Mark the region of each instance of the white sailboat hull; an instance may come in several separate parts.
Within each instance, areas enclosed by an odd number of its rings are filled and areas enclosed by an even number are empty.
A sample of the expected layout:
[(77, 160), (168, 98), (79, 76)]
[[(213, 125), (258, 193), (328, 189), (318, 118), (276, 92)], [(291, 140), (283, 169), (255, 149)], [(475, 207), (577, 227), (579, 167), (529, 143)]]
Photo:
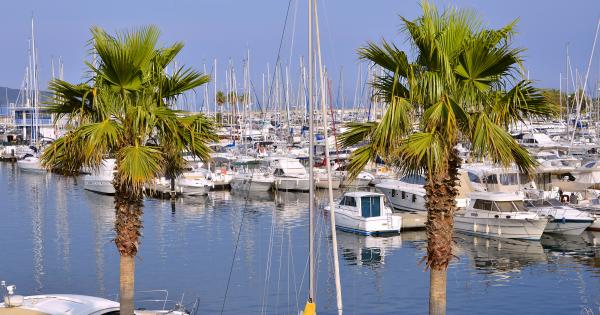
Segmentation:
[(30, 172), (42, 173), (46, 172), (46, 169), (42, 167), (42, 166), (38, 158), (32, 157), (28, 157), (24, 159), (17, 161), (17, 165), (20, 170)]

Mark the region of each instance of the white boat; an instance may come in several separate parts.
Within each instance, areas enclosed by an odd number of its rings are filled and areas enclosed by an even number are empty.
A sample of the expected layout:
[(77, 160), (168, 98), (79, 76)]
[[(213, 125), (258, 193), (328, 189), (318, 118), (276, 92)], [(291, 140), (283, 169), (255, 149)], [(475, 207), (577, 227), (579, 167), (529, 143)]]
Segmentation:
[[(115, 315), (119, 314), (120, 304), (114, 301), (102, 298), (90, 296), (70, 294), (51, 294), (27, 296), (23, 296), (14, 294), (15, 286), (6, 286), (3, 280), (0, 288), (5, 291), (3, 302), (0, 305), (0, 314), (3, 315), (63, 315)], [(160, 315), (164, 314), (177, 315), (187, 315), (193, 313), (190, 311), (186, 311), (180, 305), (175, 305), (174, 309), (154, 310), (141, 309), (133, 311), (137, 315)], [(194, 304), (194, 308), (198, 307)]]
[[(367, 235), (387, 233), (396, 233), (400, 232), (402, 221), (401, 216), (393, 214), (390, 208), (385, 206), (384, 201), (384, 195), (379, 193), (365, 192), (347, 192), (336, 205), (335, 214), (336, 228), (344, 231)], [(329, 205), (324, 209), (330, 211)]]
[(23, 159), (17, 161), (17, 165), (20, 170), (30, 172), (45, 173), (46, 169), (42, 166), (38, 157), (30, 156), (28, 156)]
[[(328, 175), (326, 169), (315, 168), (314, 171), (315, 183), (316, 188), (327, 189), (329, 188)], [(341, 185), (343, 178), (339, 176), (338, 177), (335, 173), (331, 175), (331, 179), (332, 189), (339, 189)]]
[(501, 238), (518, 239), (539, 240), (548, 222), (548, 218), (539, 216), (538, 214), (527, 211), (524, 205), (523, 198), (515, 194), (507, 193), (475, 192), (470, 194), (470, 201), (466, 209), (455, 214), (454, 226), (455, 230), (470, 234)]
[(84, 175), (84, 189), (94, 192), (104, 194), (111, 195), (115, 194), (115, 190), (113, 184), (115, 169), (116, 159), (104, 159), (102, 166), (98, 169), (93, 171), (88, 175)]
[(275, 177), (271, 173), (262, 171), (257, 171), (255, 172), (250, 171), (246, 172), (240, 172), (234, 175), (230, 183), (231, 189), (237, 191), (263, 192), (271, 190), (275, 181)]
[(427, 211), (425, 204), (425, 190), (422, 183), (411, 183), (399, 180), (387, 180), (383, 182), (375, 185), (376, 189), (383, 193), (394, 209), (402, 211)]
[(194, 172), (186, 172), (184, 173), (176, 179), (175, 184), (176, 190), (180, 193), (185, 196), (201, 196), (208, 195), (209, 190), (214, 187), (214, 183), (207, 177), (211, 176), (205, 171), (198, 171)]
[(548, 217), (549, 221), (544, 231), (544, 232), (549, 233), (569, 235), (579, 235), (591, 225), (594, 223), (594, 218), (587, 212), (576, 209), (562, 203), (555, 199), (549, 199), (545, 200), (526, 200), (524, 204), (529, 211), (537, 214), (543, 217)]
[(310, 187), (310, 183), (309, 176), (304, 166), (297, 159), (287, 158), (278, 158), (273, 160), (271, 166), (274, 170), (273, 174), (275, 178), (274, 185), (275, 189), (287, 191), (308, 191)]

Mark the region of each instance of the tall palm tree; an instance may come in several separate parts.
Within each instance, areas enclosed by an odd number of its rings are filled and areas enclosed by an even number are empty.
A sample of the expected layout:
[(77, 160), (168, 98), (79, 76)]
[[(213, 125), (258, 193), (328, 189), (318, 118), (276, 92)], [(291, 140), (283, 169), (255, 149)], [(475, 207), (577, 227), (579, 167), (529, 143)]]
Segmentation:
[(360, 57), (384, 69), (384, 74), (375, 78), (374, 85), (389, 106), (380, 121), (348, 124), (349, 130), (340, 136), (342, 146), (361, 146), (351, 155), (349, 168), (352, 174), (357, 174), (368, 162), (380, 157), (397, 168), (401, 174), (423, 174), (425, 178), (427, 216), (426, 229), (428, 240), (426, 265), (430, 273), (430, 291), (429, 314), (446, 314), (446, 269), (452, 258), (453, 217), (456, 209), (457, 181), (461, 161), (455, 148), (460, 141), (470, 143), (472, 156), (505, 166), (515, 163), (524, 173), (530, 173), (536, 162), (506, 131), (511, 124), (530, 118), (553, 116), (557, 107), (548, 103), (530, 81), (521, 79), (522, 49), (513, 48), (511, 41), (514, 34), (515, 21), (499, 29), (486, 28), (474, 12), (451, 8), (440, 13), (434, 5), (422, 1), (422, 16), (412, 21), (401, 17), (402, 32), (406, 35), (415, 58), (384, 39), (380, 45), (371, 42), (358, 50)]
[(97, 63), (87, 64), (91, 74), (88, 82), (73, 84), (59, 80), (52, 80), (49, 87), (52, 93), (51, 109), (59, 117), (67, 117), (74, 127), (48, 147), (42, 155), (42, 164), (51, 170), (67, 174), (76, 174), (82, 166), (98, 168), (106, 156), (116, 157), (116, 171), (113, 183), (115, 190), (116, 234), (115, 243), (120, 255), (120, 292), (121, 314), (133, 315), (135, 257), (139, 248), (142, 225), (143, 188), (157, 177), (163, 175), (176, 176), (183, 164), (181, 152), (185, 150), (204, 160), (210, 159), (208, 142), (216, 139), (213, 122), (201, 114), (194, 115), (171, 109), (171, 106), (182, 93), (208, 82), (208, 77), (188, 68), (180, 67), (168, 75), (165, 70), (184, 45), (177, 43), (169, 47), (158, 47), (159, 30), (152, 26), (111, 36), (99, 28), (92, 28), (92, 49), (99, 57)]

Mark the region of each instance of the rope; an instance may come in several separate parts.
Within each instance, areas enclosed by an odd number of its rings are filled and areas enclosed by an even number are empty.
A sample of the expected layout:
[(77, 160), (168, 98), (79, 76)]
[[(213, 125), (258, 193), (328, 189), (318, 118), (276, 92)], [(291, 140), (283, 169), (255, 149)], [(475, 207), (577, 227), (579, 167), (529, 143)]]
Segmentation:
[(234, 251), (230, 268), (227, 282), (226, 289), (224, 297), (220, 314), (223, 314), (226, 302), (230, 284), (231, 279), (233, 270), (235, 263), (235, 258), (236, 258), (239, 245), (240, 237), (244, 220), (245, 215), (248, 205), (250, 190), (252, 184), (252, 180), (254, 172), (254, 168), (253, 167), (251, 174), (250, 184), (248, 188), (245, 199), (244, 210), (243, 210), (236, 241)]

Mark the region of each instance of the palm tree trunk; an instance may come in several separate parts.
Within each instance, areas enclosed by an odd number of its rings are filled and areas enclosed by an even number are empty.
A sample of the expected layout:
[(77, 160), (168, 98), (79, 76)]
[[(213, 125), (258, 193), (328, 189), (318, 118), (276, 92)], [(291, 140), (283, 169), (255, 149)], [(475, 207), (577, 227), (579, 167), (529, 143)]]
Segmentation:
[(119, 181), (115, 175), (114, 185), (116, 190), (115, 197), (115, 205), (116, 215), (115, 228), (116, 232), (115, 243), (120, 255), (120, 293), (121, 315), (134, 315), (134, 290), (135, 268), (135, 259), (138, 249), (142, 226), (142, 193), (134, 191), (128, 187), (119, 185)]
[(120, 279), (119, 277), (120, 284), (120, 314), (134, 314), (134, 290), (135, 268), (135, 257), (131, 256), (120, 255)]
[(453, 256), (452, 254), (454, 213), (456, 209), (456, 203), (455, 199), (458, 193), (456, 186), (458, 178), (458, 170), (460, 166), (460, 160), (455, 149), (450, 155), (447, 168), (447, 172), (436, 174), (427, 174), (427, 182), (425, 186), (426, 192), (426, 206), (428, 210), (426, 228), (428, 240), (427, 253), (427, 266), (430, 270), (429, 315), (441, 315), (445, 314), (446, 308), (446, 273), (447, 267)]

